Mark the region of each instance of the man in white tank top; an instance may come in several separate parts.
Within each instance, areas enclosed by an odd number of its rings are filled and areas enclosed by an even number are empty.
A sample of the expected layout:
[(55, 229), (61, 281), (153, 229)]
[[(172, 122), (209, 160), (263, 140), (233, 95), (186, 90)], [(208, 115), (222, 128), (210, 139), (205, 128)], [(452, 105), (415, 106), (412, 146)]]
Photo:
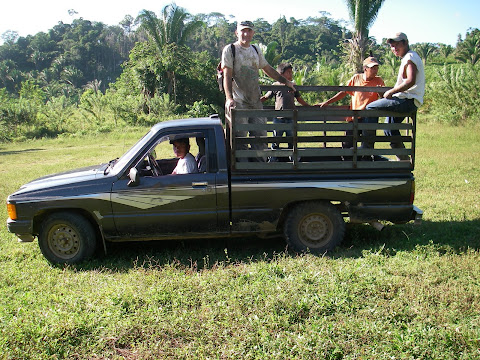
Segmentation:
[[(383, 98), (367, 105), (366, 110), (386, 110), (404, 113), (413, 112), (423, 104), (423, 98), (425, 90), (425, 75), (423, 62), (419, 56), (415, 51), (410, 50), (407, 35), (399, 31), (391, 37), (387, 38), (387, 42), (395, 55), (401, 58), (401, 64), (399, 70), (396, 84), (393, 88), (384, 93)], [(386, 123), (398, 123), (402, 122), (404, 118), (400, 117), (388, 117)], [(385, 130), (385, 136), (400, 136), (399, 130)], [(391, 142), (391, 148), (404, 148), (403, 142)], [(378, 118), (366, 118), (366, 122), (378, 122)], [(399, 160), (408, 160), (408, 156), (399, 156)], [(364, 147), (373, 148), (373, 142)], [(365, 131), (369, 135), (369, 131)]]

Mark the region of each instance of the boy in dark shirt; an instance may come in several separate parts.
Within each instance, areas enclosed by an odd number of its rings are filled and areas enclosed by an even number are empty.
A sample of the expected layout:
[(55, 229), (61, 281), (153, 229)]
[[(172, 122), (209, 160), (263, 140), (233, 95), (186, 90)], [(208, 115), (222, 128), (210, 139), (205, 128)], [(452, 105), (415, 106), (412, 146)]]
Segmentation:
[[(275, 110), (282, 110), (295, 109), (295, 98), (302, 106), (310, 106), (301, 97), (298, 91), (294, 91), (290, 89), (289, 90), (269, 91), (259, 99), (263, 102), (275, 95)], [(287, 63), (282, 63), (277, 66), (277, 71), (289, 81), (293, 81), (293, 68), (291, 64)], [(288, 117), (275, 117), (273, 121), (274, 124), (291, 124), (293, 120)], [(285, 132), (285, 136), (293, 136), (292, 130), (274, 130), (273, 134), (276, 138), (278, 136), (282, 137)], [(278, 149), (280, 144), (272, 143), (272, 149)], [(288, 149), (292, 149), (293, 145), (290, 141), (288, 144)], [(274, 85), (284, 85), (278, 82), (275, 82)]]

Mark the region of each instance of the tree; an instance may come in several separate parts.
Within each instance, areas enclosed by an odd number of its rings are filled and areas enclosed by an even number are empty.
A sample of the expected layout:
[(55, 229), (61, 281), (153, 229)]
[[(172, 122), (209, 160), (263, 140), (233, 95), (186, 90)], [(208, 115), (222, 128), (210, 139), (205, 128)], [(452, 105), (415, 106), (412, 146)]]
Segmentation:
[(438, 51), (441, 56), (446, 60), (449, 56), (449, 55), (453, 53), (454, 49), (451, 45), (442, 44), (438, 44), (439, 46)]
[(434, 44), (430, 43), (426, 42), (428, 43), (418, 43), (413, 46), (413, 50), (417, 52), (422, 59), (424, 64), (425, 65), (426, 65), (428, 58), (436, 52), (437, 48)]
[(455, 54), (455, 58), (460, 61), (466, 63), (470, 63), (474, 66), (480, 59), (480, 29), (475, 29), (467, 32), (465, 40), (459, 39), (456, 49)]
[(162, 55), (168, 55), (165, 58), (171, 59), (172, 63), (167, 63), (163, 62), (166, 77), (169, 83), (167, 89), (167, 93), (173, 96), (176, 102), (176, 78), (175, 69), (182, 62), (169, 55), (181, 51), (181, 47), (185, 44), (187, 40), (199, 26), (204, 24), (200, 21), (189, 21), (190, 15), (185, 9), (178, 7), (175, 3), (171, 3), (163, 8), (160, 19), (152, 11), (144, 10), (139, 15), (140, 26), (154, 42), (158, 50), (160, 57), (165, 57)]
[(8, 91), (12, 93), (18, 90), (22, 77), (21, 73), (17, 68), (15, 62), (11, 60), (2, 60), (0, 63), (0, 87), (7, 89)]
[(204, 22), (198, 21), (189, 21), (191, 16), (184, 8), (178, 7), (175, 3), (171, 3), (163, 8), (161, 12), (161, 18), (157, 18), (154, 12), (146, 10), (142, 10), (138, 17), (141, 25), (140, 26), (154, 41), (157, 46), (159, 51), (162, 52), (164, 46), (170, 44), (174, 43), (178, 45), (184, 45), (188, 39), (198, 27), (202, 26)]
[(366, 55), (372, 39), (369, 38), (369, 29), (376, 19), (379, 11), (385, 0), (345, 0), (349, 12), (349, 16), (354, 26), (353, 38), (347, 39), (346, 48), (348, 54), (347, 63), (357, 72), (362, 72), (362, 63)]
[(276, 41), (272, 41), (266, 45), (260, 43), (259, 45), (264, 55), (266, 60), (271, 66), (275, 68), (279, 63), (280, 62), (281, 54), (278, 54), (276, 50), (279, 45)]
[(396, 77), (401, 61), (392, 51), (388, 51), (383, 55), (382, 59), (384, 63), (385, 67), (389, 69), (389, 76), (393, 78), (395, 82), (396, 81)]
[(9, 44), (13, 44), (17, 40), (19, 36), (18, 32), (10, 30), (8, 30), (1, 35), (1, 39), (6, 43)]

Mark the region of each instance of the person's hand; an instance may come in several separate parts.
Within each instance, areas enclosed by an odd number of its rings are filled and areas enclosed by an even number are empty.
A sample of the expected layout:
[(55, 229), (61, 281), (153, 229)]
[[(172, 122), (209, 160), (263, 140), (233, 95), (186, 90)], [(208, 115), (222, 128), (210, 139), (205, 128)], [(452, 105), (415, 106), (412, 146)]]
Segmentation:
[(228, 110), (232, 110), (230, 109), (235, 108), (235, 104), (236, 106), (234, 99), (227, 99), (225, 104), (225, 108)]
[(394, 89), (391, 89), (387, 91), (383, 94), (383, 98), (390, 99), (392, 98), (392, 95), (396, 92), (391, 91)]
[(314, 105), (317, 106), (318, 106), (322, 108), (327, 106), (329, 105), (327, 101)]
[(287, 80), (286, 84), (285, 85), (289, 87), (294, 91), (296, 91), (295, 87), (295, 83), (292, 81)]

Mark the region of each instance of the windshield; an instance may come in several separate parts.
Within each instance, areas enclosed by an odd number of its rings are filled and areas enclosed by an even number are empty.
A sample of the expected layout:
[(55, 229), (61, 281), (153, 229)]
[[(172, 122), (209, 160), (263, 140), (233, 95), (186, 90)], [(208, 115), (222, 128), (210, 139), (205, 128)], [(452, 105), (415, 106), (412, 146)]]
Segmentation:
[(146, 134), (134, 145), (123, 155), (114, 163), (112, 169), (112, 173), (117, 174), (126, 166), (129, 162), (140, 150), (142, 148), (149, 142), (156, 132), (151, 130)]

